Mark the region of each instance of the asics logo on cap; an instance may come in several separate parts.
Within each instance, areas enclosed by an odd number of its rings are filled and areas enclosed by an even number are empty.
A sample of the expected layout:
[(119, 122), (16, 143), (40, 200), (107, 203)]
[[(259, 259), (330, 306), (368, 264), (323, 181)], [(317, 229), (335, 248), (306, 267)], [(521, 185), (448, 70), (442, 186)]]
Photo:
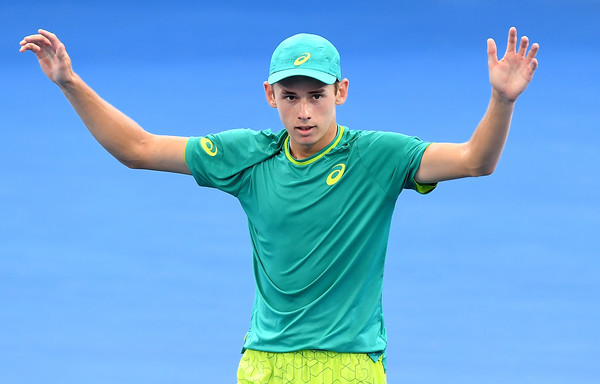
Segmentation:
[(302, 54), (294, 61), (294, 65), (297, 66), (298, 66), (304, 63), (310, 59), (311, 55), (311, 54), (307, 52)]

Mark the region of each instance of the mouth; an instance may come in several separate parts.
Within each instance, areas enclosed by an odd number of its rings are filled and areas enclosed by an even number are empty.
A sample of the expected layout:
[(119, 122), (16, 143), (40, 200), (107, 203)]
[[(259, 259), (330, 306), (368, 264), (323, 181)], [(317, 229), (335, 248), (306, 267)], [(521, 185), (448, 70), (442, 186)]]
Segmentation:
[(307, 134), (311, 132), (316, 126), (312, 126), (312, 125), (310, 126), (296, 126), (295, 129), (301, 133), (303, 134)]

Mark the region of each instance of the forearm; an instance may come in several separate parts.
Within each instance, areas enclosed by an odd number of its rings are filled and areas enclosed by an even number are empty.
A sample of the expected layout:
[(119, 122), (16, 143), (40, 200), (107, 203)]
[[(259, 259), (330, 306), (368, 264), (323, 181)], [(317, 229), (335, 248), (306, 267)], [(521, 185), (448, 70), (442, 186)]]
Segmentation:
[(90, 132), (102, 146), (118, 160), (129, 167), (134, 167), (142, 161), (142, 149), (151, 136), (134, 121), (104, 100), (97, 94), (75, 73), (70, 80), (58, 85)]
[(500, 97), (494, 89), (488, 108), (486, 112), (466, 146), (466, 155), (470, 170), (472, 176), (488, 175), (492, 173), (498, 163), (507, 139), (511, 122), (515, 102)]

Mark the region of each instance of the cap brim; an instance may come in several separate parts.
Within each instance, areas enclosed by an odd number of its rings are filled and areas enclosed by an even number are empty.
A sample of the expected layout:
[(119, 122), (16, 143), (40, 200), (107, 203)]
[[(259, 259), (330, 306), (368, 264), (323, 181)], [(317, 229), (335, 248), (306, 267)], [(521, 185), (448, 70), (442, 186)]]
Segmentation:
[(313, 78), (318, 80), (326, 84), (334, 84), (338, 80), (336, 76), (332, 75), (319, 71), (311, 69), (302, 68), (294, 68), (276, 72), (272, 74), (268, 77), (268, 83), (273, 84), (279, 81), (289, 77), (296, 76), (305, 76)]

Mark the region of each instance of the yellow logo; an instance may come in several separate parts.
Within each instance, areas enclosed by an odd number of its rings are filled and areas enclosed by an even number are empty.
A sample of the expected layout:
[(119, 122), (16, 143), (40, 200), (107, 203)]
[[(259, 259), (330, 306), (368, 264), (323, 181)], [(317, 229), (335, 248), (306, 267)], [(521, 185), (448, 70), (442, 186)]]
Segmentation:
[(333, 185), (339, 181), (344, 173), (345, 169), (345, 164), (341, 163), (336, 165), (335, 166), (331, 168), (335, 170), (328, 175), (326, 182), (329, 186)]
[(208, 155), (212, 156), (216, 155), (218, 150), (211, 140), (208, 139), (203, 137), (200, 141), (202, 147)]
[(311, 56), (310, 53), (307, 52), (302, 54), (294, 61), (294, 65), (297, 66), (298, 66), (304, 63), (309, 60)]

